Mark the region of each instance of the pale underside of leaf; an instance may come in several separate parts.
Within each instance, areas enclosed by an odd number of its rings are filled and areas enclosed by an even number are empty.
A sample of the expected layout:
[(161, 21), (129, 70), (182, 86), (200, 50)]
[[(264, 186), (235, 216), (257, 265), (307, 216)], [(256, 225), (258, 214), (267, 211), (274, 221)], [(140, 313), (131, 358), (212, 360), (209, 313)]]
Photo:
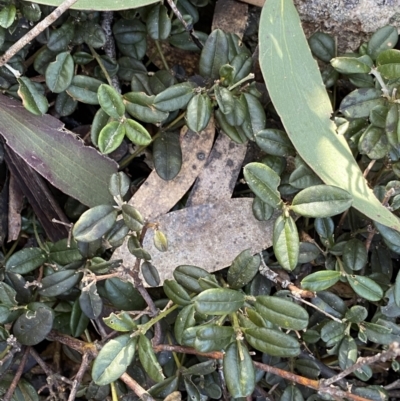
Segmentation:
[(332, 113), (331, 104), (316, 63), (312, 56), (302, 29), (298, 14), (291, 0), (268, 0), (263, 8), (260, 24), (260, 63), (269, 93), (276, 109), (294, 146), (303, 159), (326, 184), (338, 186), (350, 192), (354, 199), (353, 206), (371, 219), (400, 231), (400, 222), (390, 211), (383, 207), (370, 189), (353, 157), (344, 137), (336, 134), (334, 125), (330, 118)]

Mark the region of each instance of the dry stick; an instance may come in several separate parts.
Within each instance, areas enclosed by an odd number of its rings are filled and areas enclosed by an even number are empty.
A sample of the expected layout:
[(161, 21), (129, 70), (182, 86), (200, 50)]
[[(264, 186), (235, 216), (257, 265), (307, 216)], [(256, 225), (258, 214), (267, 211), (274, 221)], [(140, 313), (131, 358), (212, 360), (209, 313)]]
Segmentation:
[(0, 58), (0, 67), (5, 65), (12, 57), (26, 45), (35, 38), (49, 26), (54, 22), (67, 10), (75, 3), (79, 0), (65, 0), (65, 1), (26, 34), (7, 50)]
[(138, 397), (145, 401), (155, 401), (153, 397), (142, 387), (132, 378), (126, 373), (124, 373), (120, 378), (129, 388), (133, 390)]
[[(355, 401), (371, 401), (371, 400), (346, 391), (343, 391), (335, 386), (326, 387), (316, 380), (312, 380), (272, 366), (257, 362), (254, 362), (254, 366), (258, 369), (277, 375), (287, 380), (297, 383), (315, 390), (319, 392), (328, 394), (335, 397), (346, 398)], [(168, 351), (197, 355), (215, 359), (222, 359), (224, 355), (223, 353), (218, 351), (203, 353), (189, 347), (164, 344), (160, 344), (153, 347), (155, 352)]]
[(84, 375), (89, 366), (90, 361), (92, 357), (90, 353), (84, 353), (83, 355), (81, 364), (79, 369), (75, 377), (68, 400), (69, 401), (74, 401), (77, 392)]
[(344, 370), (339, 374), (329, 379), (322, 380), (321, 382), (323, 386), (328, 386), (343, 378), (352, 373), (360, 368), (365, 365), (370, 365), (374, 363), (379, 361), (384, 362), (390, 359), (396, 358), (400, 353), (399, 343), (393, 342), (388, 349), (382, 352), (370, 357), (360, 357), (355, 364)]
[(315, 293), (310, 291), (301, 289), (296, 286), (289, 281), (282, 278), (275, 272), (267, 266), (263, 258), (262, 253), (260, 253), (262, 268), (260, 269), (260, 273), (273, 282), (280, 285), (284, 288), (288, 288), (296, 298), (315, 298)]
[(27, 347), (24, 352), (20, 363), (11, 383), (9, 388), (3, 398), (3, 401), (10, 401), (21, 377), (26, 363), (29, 355), (30, 347)]

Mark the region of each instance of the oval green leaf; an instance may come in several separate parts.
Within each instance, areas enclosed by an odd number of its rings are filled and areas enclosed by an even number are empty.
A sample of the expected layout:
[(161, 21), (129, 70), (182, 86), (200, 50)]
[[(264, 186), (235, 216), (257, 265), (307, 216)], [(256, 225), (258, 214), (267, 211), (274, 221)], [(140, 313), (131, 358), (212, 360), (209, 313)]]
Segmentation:
[(112, 87), (105, 84), (99, 86), (97, 95), (98, 97), (98, 101), (102, 109), (111, 117), (118, 120), (124, 115), (125, 111), (125, 107), (120, 94)]
[(165, 132), (155, 139), (153, 146), (153, 155), (155, 167), (158, 175), (164, 180), (169, 181), (176, 177), (181, 168), (182, 162), (182, 153), (179, 138), (179, 134), (174, 132)]
[(301, 282), (301, 287), (304, 289), (315, 292), (322, 291), (329, 288), (337, 282), (339, 281), (340, 277), (340, 272), (327, 270), (328, 271), (319, 271), (306, 276)]
[(50, 63), (47, 68), (45, 73), (46, 83), (48, 87), (52, 92), (56, 93), (60, 93), (64, 91), (68, 88), (72, 81), (74, 74), (74, 62), (72, 57), (69, 52), (63, 52), (58, 54), (55, 61)]

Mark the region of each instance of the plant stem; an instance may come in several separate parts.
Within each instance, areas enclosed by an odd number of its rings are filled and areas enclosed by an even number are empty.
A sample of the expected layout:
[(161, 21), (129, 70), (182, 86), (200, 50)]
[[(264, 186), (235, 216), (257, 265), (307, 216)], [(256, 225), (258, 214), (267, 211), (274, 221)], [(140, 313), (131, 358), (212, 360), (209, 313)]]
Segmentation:
[(13, 56), (42, 32), (54, 22), (67, 10), (78, 0), (65, 0), (51, 13), (21, 38), (4, 53), (0, 58), (0, 67), (5, 65)]
[(155, 317), (150, 320), (146, 323), (144, 325), (140, 326), (140, 333), (145, 334), (153, 325), (161, 320), (167, 316), (173, 311), (180, 307), (180, 305), (175, 304), (170, 308), (161, 312)]
[(109, 85), (113, 87), (113, 83), (111, 78), (102, 61), (100, 56), (99, 55), (90, 44), (88, 46), (93, 56), (96, 60), (100, 67)]
[(165, 69), (168, 71), (169, 71), (169, 67), (162, 50), (160, 44), (159, 40), (154, 40), (155, 44), (160, 57)]
[(84, 353), (83, 355), (81, 364), (73, 382), (72, 388), (69, 396), (68, 401), (74, 401), (81, 382), (85, 373), (88, 369), (91, 358), (91, 355), (88, 353)]

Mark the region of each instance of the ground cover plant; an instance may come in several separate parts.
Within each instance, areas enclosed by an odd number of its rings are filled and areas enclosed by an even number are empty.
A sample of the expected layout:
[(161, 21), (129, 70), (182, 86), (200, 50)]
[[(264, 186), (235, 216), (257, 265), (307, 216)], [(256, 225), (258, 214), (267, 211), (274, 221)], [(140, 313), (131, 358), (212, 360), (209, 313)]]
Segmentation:
[[(262, 76), (257, 77), (257, 54), (249, 37), (211, 28), (205, 16), (214, 6), (207, 1), (181, 0), (176, 3), (139, 2), (134, 9), (123, 3), (112, 14), (109, 3), (99, 2), (97, 12), (70, 8), (74, 2), (62, 3), (66, 11), (57, 19), (51, 16), (53, 0), (40, 5), (22, 1), (4, 2), (0, 11), (0, 89), (0, 125), (2, 160), (1, 222), (0, 343), (0, 395), (3, 400), (63, 400), (206, 399), (329, 400), (398, 400), (400, 288), (399, 267), (400, 145), (400, 55), (397, 27), (384, 26), (353, 54), (337, 54), (334, 37), (318, 32), (306, 41), (292, 0), (268, 0), (261, 13), (257, 49)], [(237, 249), (228, 268), (212, 273), (209, 266), (178, 265), (167, 279), (161, 275), (145, 239), (151, 238), (155, 250), (166, 255), (171, 244), (158, 219), (128, 200), (150, 182), (145, 180), (153, 167), (160, 182), (179, 183), (187, 161), (182, 139), (187, 132), (204, 140), (211, 129), (230, 141), (253, 149), (238, 177), (226, 164), (234, 197), (252, 197), (253, 224), (270, 224), (269, 248), (260, 251)], [(51, 24), (24, 42), (24, 47), (13, 53), (13, 46), (32, 26), (35, 30), (48, 15)], [(27, 199), (25, 206), (10, 200), (9, 204), (21, 210), (6, 213), (9, 192), (17, 199), (20, 191)], [(133, 265), (112, 255), (123, 244), (134, 258)], [(173, 199), (175, 209), (190, 207), (190, 193)], [(194, 146), (191, 150), (195, 159), (203, 160), (207, 157)], [(155, 195), (146, 202), (162, 207)], [(195, 60), (195, 66), (185, 62), (184, 53)], [(177, 48), (180, 62), (170, 60)], [(5, 242), (8, 216), (9, 242)], [(76, 134), (65, 131), (62, 122)]]

